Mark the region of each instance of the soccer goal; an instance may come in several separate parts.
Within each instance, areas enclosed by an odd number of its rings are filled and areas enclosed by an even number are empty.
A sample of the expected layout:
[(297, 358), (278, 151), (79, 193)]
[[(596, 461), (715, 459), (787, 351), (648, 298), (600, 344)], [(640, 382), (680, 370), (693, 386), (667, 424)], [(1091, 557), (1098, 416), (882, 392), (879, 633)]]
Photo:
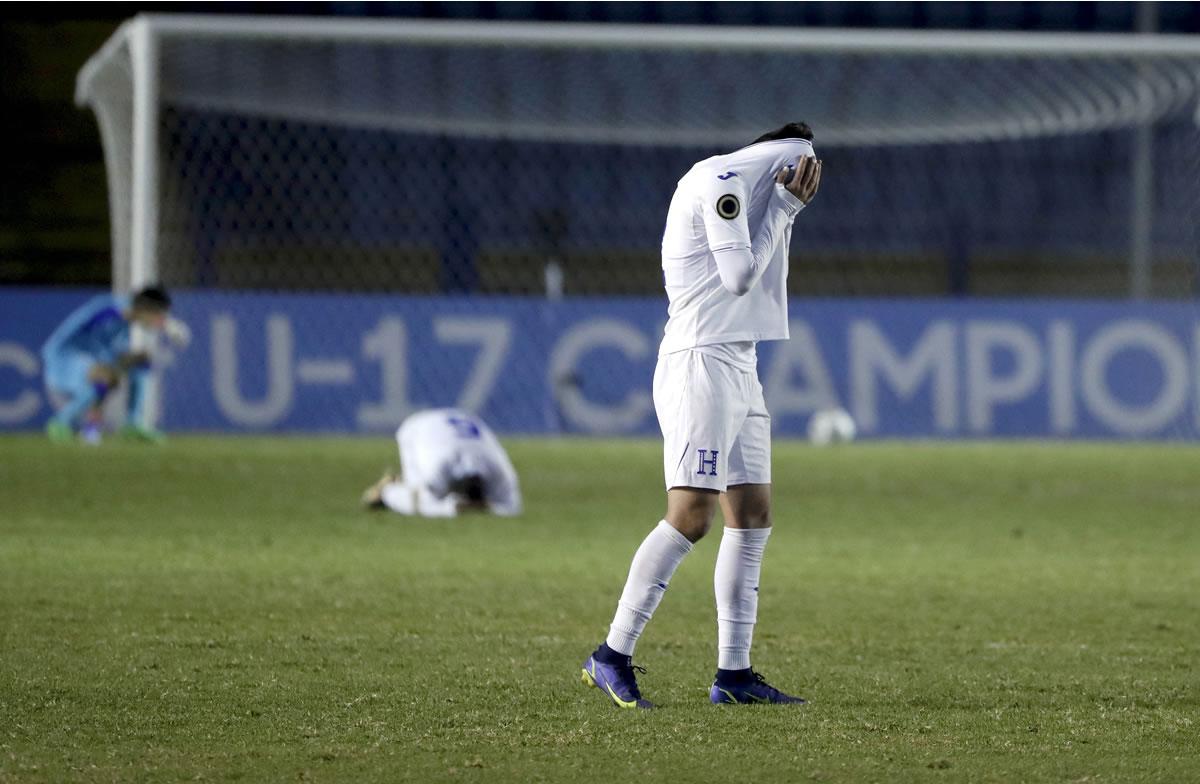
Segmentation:
[(794, 277), (797, 292), (818, 294), (1035, 294), (1177, 296), (1193, 293), (1200, 184), (1197, 96), (1200, 92), (1200, 42), (1180, 36), (1147, 36), (818, 30), (147, 15), (127, 22), (79, 74), (77, 100), (95, 110), (103, 136), (111, 196), (114, 285), (124, 289), (152, 279), (176, 286), (300, 290), (588, 294), (654, 293), (659, 283), (655, 259), (666, 200), (678, 175), (702, 155), (742, 145), (785, 120), (807, 119), (830, 174), (822, 193), (821, 216), (798, 237), (807, 261)]

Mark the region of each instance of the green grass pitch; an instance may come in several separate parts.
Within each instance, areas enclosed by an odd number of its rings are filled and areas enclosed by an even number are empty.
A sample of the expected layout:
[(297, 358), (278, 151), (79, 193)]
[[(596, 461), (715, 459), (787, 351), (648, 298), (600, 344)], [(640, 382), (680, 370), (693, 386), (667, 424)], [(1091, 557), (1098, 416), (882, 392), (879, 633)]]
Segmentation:
[(0, 438), (0, 782), (119, 781), (586, 782), (1197, 781), (1200, 769), (1200, 450), (1175, 445), (865, 444), (821, 450), (790, 443), (776, 444), (775, 532), (767, 552), (754, 661), (778, 686), (811, 698), (806, 708), (710, 706), (705, 697), (716, 664), (711, 572), (719, 537), (710, 535), (683, 564), (638, 650), (644, 692), (663, 707), (643, 714), (616, 710), (579, 683), (579, 665), (606, 631), (632, 552), (662, 512), (660, 445), (652, 441), (511, 440), (529, 508), (524, 518), (418, 521), (358, 510), (357, 495), (394, 457), (390, 439), (176, 438), (165, 446), (54, 447), (33, 436)]

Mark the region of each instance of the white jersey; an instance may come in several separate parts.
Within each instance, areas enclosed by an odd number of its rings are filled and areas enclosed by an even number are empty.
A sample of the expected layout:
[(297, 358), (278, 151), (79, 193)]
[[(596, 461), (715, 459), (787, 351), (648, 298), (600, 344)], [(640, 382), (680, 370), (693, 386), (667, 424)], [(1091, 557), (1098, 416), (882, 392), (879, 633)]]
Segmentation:
[[(694, 165), (679, 181), (669, 209), (662, 244), (662, 262), (666, 290), (670, 301), (668, 321), (659, 354), (721, 344), (732, 344), (725, 353), (732, 357), (753, 355), (754, 342), (789, 338), (787, 303), (788, 254), (792, 221), (804, 204), (773, 180), (777, 172), (801, 156), (814, 156), (812, 144), (799, 138), (756, 143), (727, 155), (713, 156)], [(764, 264), (760, 274), (746, 290), (734, 294), (723, 282), (716, 255), (731, 251), (749, 252)]]
[(509, 457), (491, 429), (478, 417), (456, 409), (432, 409), (412, 415), (403, 422), (396, 434), (401, 459), (404, 485), (431, 499), (442, 501), (441, 512), (423, 509), (416, 511), (433, 516), (449, 516), (458, 503), (449, 490), (455, 481), (475, 475), (483, 479), (486, 502), (493, 513), (506, 516), (520, 514), (522, 504), (517, 475)]

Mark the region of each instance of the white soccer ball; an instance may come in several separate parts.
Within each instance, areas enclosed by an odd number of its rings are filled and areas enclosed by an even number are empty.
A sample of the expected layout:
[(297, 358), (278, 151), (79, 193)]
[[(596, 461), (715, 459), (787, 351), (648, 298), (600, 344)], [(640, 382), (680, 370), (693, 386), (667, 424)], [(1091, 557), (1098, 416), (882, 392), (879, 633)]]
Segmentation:
[(849, 442), (856, 438), (857, 430), (855, 422), (848, 412), (840, 408), (831, 408), (818, 411), (811, 416), (808, 425), (808, 436), (811, 443), (818, 446)]

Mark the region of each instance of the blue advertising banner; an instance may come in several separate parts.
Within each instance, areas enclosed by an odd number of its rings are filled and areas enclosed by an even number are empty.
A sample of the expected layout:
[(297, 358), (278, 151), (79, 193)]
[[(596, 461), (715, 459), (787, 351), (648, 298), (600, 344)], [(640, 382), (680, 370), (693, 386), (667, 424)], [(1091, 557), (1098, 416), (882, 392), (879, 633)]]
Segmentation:
[[(380, 432), (393, 430), (408, 413), (429, 406), (456, 405), (479, 413), (503, 433), (655, 434), (657, 430), (650, 393), (658, 342), (665, 316), (665, 299), (567, 299), (251, 294), (179, 292), (175, 313), (194, 330), (193, 343), (162, 370), (162, 425), (169, 430), (300, 432)], [(1200, 306), (1194, 303), (938, 300), (793, 300), (791, 341), (759, 345), (759, 371), (777, 435), (800, 436), (813, 411), (837, 405), (849, 410), (865, 437), (1195, 438), (1200, 431)], [(95, 292), (0, 288), (0, 430), (40, 428), (50, 411), (41, 380), (40, 344), (70, 311)]]

